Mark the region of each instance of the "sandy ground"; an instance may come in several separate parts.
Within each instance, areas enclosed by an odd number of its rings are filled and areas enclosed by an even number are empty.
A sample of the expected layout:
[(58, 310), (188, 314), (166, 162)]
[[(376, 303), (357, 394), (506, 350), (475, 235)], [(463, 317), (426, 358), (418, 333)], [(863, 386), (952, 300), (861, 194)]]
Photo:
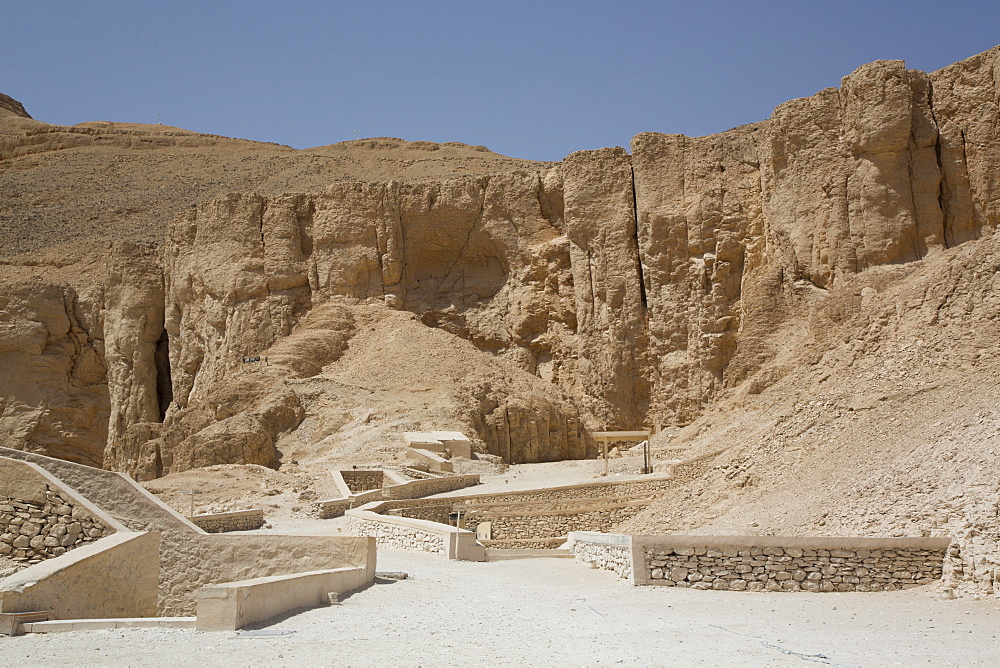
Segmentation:
[(379, 570), (405, 570), (411, 577), (402, 581), (383, 580), (347, 598), (342, 605), (288, 613), (256, 628), (286, 634), (265, 636), (148, 629), (32, 635), (0, 639), (3, 656), (18, 657), (18, 665), (82, 664), (105, 665), (345, 665), (448, 666), (529, 664), (568, 665), (644, 664), (649, 665), (800, 665), (805, 662), (844, 666), (871, 665), (996, 665), (1000, 652), (1000, 607), (994, 602), (933, 599), (921, 589), (891, 593), (797, 594), (737, 593), (629, 586), (608, 573), (565, 559), (535, 559), (487, 563), (449, 562), (431, 555), (380, 550)]

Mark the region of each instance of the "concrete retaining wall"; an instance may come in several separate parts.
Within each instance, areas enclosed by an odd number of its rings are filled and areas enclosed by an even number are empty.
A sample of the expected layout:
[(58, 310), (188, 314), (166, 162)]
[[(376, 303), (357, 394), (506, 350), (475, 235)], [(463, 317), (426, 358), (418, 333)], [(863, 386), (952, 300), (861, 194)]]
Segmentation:
[(232, 631), (258, 621), (263, 621), (289, 610), (305, 607), (313, 607), (329, 604), (329, 593), (340, 595), (360, 587), (372, 581), (375, 574), (362, 567), (332, 569), (224, 583), (204, 587), (197, 592), (197, 631)]
[(193, 524), (208, 533), (219, 533), (260, 529), (265, 523), (263, 509), (249, 509), (248, 510), (220, 513), (198, 515), (188, 518)]
[(0, 581), (0, 612), (48, 611), (55, 619), (71, 619), (154, 616), (156, 612), (158, 579), (156, 565), (158, 557), (159, 537), (158, 533), (136, 533), (123, 531), (94, 543), (79, 547), (63, 555), (32, 566)]
[[(696, 536), (631, 536), (575, 532), (570, 535), (573, 551), (580, 559), (617, 572), (634, 583), (722, 590), (843, 592), (850, 591), (888, 591), (928, 583), (941, 577), (943, 562), (950, 538), (873, 538), (736, 536), (720, 537)], [(630, 571), (621, 564), (625, 554), (630, 555)]]

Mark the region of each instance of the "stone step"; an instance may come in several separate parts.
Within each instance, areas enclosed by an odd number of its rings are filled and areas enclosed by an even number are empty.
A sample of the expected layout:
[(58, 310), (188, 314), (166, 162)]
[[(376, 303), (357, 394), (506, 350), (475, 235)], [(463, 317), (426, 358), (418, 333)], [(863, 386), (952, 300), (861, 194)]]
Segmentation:
[(540, 558), (574, 558), (569, 549), (486, 549), (486, 561), (495, 561), (519, 559)]
[(195, 628), (196, 617), (153, 617), (151, 618), (119, 618), (97, 619), (53, 620), (21, 624), (25, 633), (50, 633), (135, 628)]

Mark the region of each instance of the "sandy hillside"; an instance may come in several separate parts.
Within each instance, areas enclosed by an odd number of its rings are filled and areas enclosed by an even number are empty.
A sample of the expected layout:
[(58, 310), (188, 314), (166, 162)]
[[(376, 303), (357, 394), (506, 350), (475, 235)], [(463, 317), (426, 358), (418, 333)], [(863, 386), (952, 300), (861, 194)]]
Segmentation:
[(856, 305), (831, 304), (840, 322), (802, 322), (802, 328), (825, 327), (827, 345), (804, 359), (782, 358), (775, 363), (793, 365), (791, 374), (755, 395), (749, 387), (733, 394), (687, 428), (654, 439), (654, 444), (691, 456), (726, 448), (703, 477), (671, 493), (623, 526), (624, 530), (647, 533), (819, 535), (955, 536), (963, 546), (967, 568), (996, 569), (1000, 517), (1000, 237), (994, 235), (904, 267), (887, 267), (859, 276), (854, 290)]
[(112, 240), (161, 240), (170, 219), (197, 202), (230, 192), (259, 192), (265, 194), (317, 191), (339, 180), (422, 179), (533, 168), (547, 164), (509, 158), (489, 151), (486, 147), (388, 138), (361, 139), (301, 151), (282, 145), (201, 134), (175, 127), (113, 122), (86, 122), (71, 126), (52, 125), (27, 117), (19, 103), (4, 95), (9, 102), (0, 109), (0, 251), (0, 258), (49, 252), (58, 247), (58, 255), (101, 251)]

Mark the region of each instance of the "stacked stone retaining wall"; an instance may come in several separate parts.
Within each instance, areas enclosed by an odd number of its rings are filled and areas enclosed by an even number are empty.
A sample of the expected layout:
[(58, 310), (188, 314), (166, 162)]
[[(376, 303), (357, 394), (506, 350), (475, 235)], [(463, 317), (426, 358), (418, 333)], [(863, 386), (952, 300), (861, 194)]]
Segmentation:
[[(478, 514), (474, 520), (476, 524), (488, 520), (491, 524), (491, 536), (492, 540), (542, 538), (564, 536), (573, 531), (609, 531), (622, 522), (634, 516), (649, 504), (617, 505), (587, 510), (582, 509), (576, 512), (562, 511), (548, 512), (544, 511), (526, 512), (516, 515), (488, 512)], [(469, 526), (474, 521), (469, 518)]]
[[(887, 591), (929, 583), (941, 578), (943, 563), (950, 538), (854, 538), (647, 536), (579, 533), (571, 534), (572, 549), (578, 558), (630, 578), (633, 583), (721, 590), (841, 592), (856, 591)], [(621, 562), (623, 553), (630, 556), (631, 572), (625, 576)]]
[(219, 533), (260, 529), (265, 523), (264, 514), (262, 508), (224, 513), (217, 513), (192, 516), (188, 518), (195, 525), (208, 533)]
[(389, 486), (382, 489), (382, 499), (401, 499), (418, 498), (457, 490), (480, 484), (480, 475), (457, 475), (410, 481), (402, 484)]
[(534, 502), (548, 502), (564, 500), (595, 499), (613, 499), (662, 493), (679, 485), (672, 477), (652, 475), (641, 479), (621, 481), (605, 481), (566, 486), (510, 492), (450, 497), (456, 500), (461, 499), (473, 504), (477, 503), (490, 504)]
[(0, 555), (21, 563), (25, 566), (61, 555), (68, 551), (110, 535), (116, 532), (89, 514), (86, 510), (53, 491), (46, 489), (44, 502), (21, 499), (0, 495)]
[(631, 536), (611, 534), (602, 534), (587, 532), (575, 532), (570, 534), (570, 548), (577, 561), (583, 561), (591, 564), (596, 568), (613, 571), (622, 579), (632, 580), (633, 568)]
[(683, 461), (674, 465), (670, 469), (670, 475), (677, 486), (683, 485), (696, 479), (702, 476), (712, 467), (714, 459), (726, 450), (719, 450), (698, 457)]
[(378, 547), (382, 548), (418, 551), (440, 554), (446, 554), (446, 545), (441, 534), (431, 531), (412, 526), (404, 526), (368, 519), (351, 515), (348, 530), (352, 535), (375, 537)]
[(451, 505), (443, 505), (409, 506), (405, 507), (389, 509), (386, 514), (393, 516), (424, 520), (445, 524), (450, 524)]
[(340, 473), (345, 483), (352, 493), (364, 492), (364, 491), (381, 489), (386, 482), (385, 476), (382, 470), (342, 470)]

